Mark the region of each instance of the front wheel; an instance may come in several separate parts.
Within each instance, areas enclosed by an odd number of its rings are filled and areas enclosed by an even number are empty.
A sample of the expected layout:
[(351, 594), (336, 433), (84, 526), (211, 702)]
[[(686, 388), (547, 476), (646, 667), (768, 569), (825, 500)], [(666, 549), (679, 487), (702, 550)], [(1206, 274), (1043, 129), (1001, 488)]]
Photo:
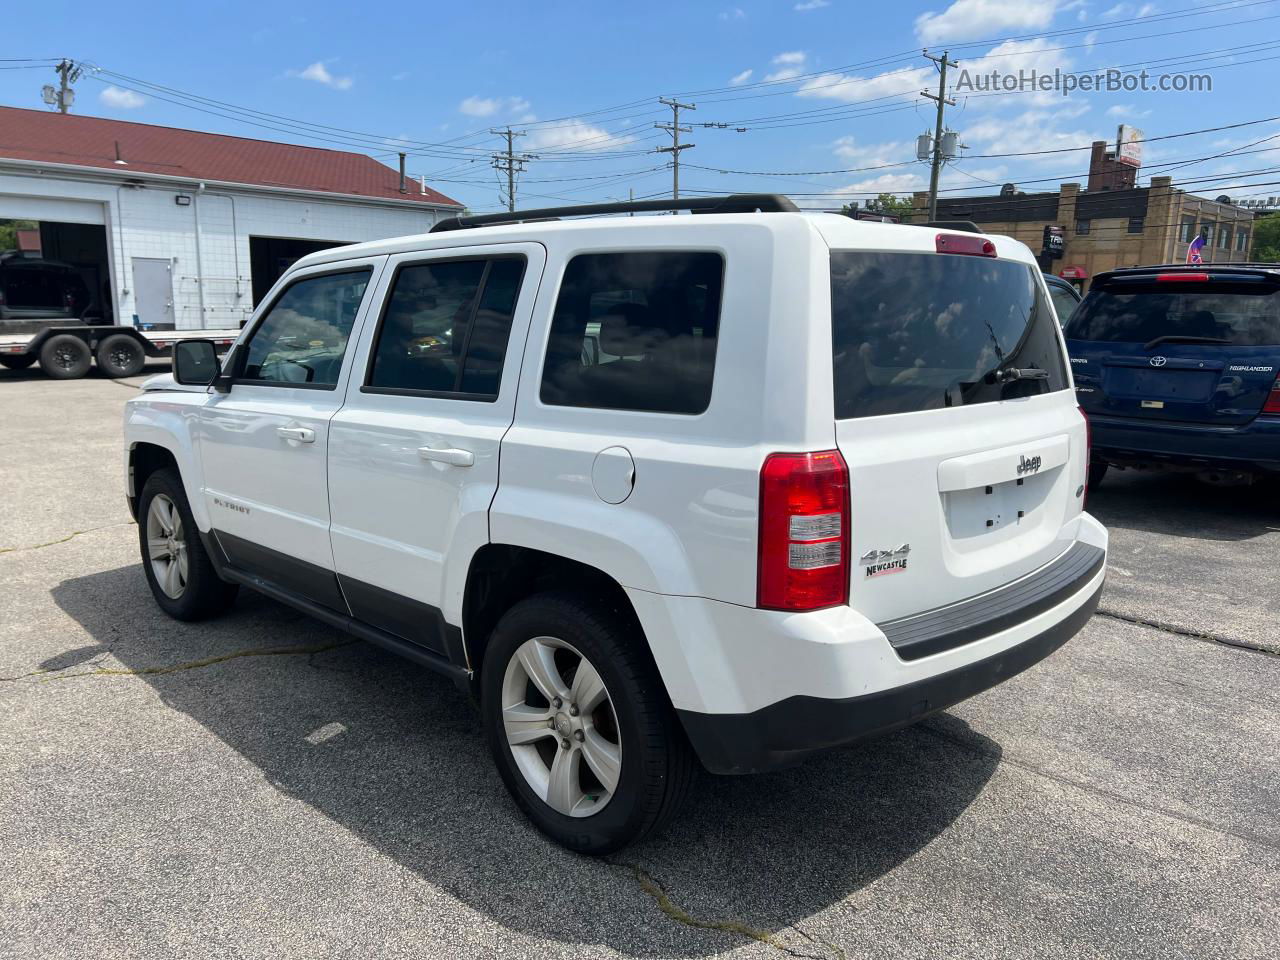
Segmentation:
[(675, 813), (688, 790), (694, 770), (692, 754), (638, 631), (615, 612), (566, 594), (544, 594), (524, 600), (509, 611), (497, 625), (485, 654), (481, 679), (481, 701), (488, 743), (502, 778), (521, 810), (549, 837), (573, 851), (596, 855), (611, 853), (652, 833)]
[(164, 469), (151, 474), (144, 485), (139, 502), (138, 521), (141, 553), (146, 578), (156, 601), (165, 612), (177, 619), (187, 621), (207, 618), (225, 610), (235, 598), (237, 587), (220, 579), (202, 544), (179, 477), (172, 470)]

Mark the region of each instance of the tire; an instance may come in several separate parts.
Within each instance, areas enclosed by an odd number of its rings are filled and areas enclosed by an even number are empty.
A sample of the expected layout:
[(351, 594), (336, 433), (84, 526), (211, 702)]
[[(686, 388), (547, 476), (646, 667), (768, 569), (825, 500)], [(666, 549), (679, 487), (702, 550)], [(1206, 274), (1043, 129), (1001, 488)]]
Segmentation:
[(91, 364), (91, 354), (88, 346), (82, 339), (72, 334), (59, 334), (50, 337), (41, 347), (39, 354), (40, 365), (46, 375), (55, 379), (74, 379), (82, 377), (89, 371)]
[(0, 356), (0, 366), (13, 370), (22, 370), (26, 369), (36, 362), (36, 356), (29, 354)]
[(156, 601), (165, 612), (176, 619), (186, 621), (202, 620), (225, 611), (234, 600), (239, 587), (220, 578), (203, 546), (180, 479), (172, 469), (162, 469), (151, 474), (144, 486), (139, 502), (138, 522), (140, 549), (146, 579)]
[(96, 358), (98, 368), (105, 375), (111, 378), (133, 377), (142, 372), (146, 359), (145, 351), (142, 346), (135, 338), (125, 334), (113, 334), (102, 340), (97, 349)]
[[(679, 810), (693, 777), (695, 760), (638, 629), (614, 612), (570, 594), (552, 593), (527, 598), (508, 611), (495, 628), (484, 656), (481, 678), (481, 705), (488, 742), (498, 771), (519, 808), (545, 834), (569, 850), (592, 855), (606, 855), (641, 839), (663, 826)], [(574, 693), (582, 694), (583, 663), (602, 681), (603, 700), (592, 710), (575, 714)], [(561, 708), (540, 692), (552, 672), (560, 679)], [(542, 664), (542, 682), (534, 681), (525, 663)], [(596, 770), (617, 770), (610, 790), (609, 776), (597, 777)], [(509, 741), (507, 719), (511, 721), (516, 746)], [(552, 781), (561, 788), (553, 797)]]
[(1091, 460), (1089, 467), (1087, 484), (1089, 490), (1095, 489), (1100, 485), (1108, 470), (1109, 464), (1105, 461), (1100, 460), (1095, 458)]

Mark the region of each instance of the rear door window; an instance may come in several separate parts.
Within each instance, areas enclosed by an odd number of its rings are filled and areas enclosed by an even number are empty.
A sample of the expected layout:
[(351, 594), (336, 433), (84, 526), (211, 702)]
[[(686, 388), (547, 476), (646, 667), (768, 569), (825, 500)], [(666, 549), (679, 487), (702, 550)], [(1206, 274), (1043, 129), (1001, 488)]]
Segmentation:
[(1017, 262), (984, 257), (947, 254), (832, 251), (831, 258), (835, 418), (842, 419), (919, 411), (1011, 399), (1065, 389), (1068, 382), (1055, 320), (1033, 267)]
[(553, 319), (540, 396), (546, 404), (698, 415), (707, 408), (711, 395), (725, 262), (719, 252), (634, 252), (578, 255), (567, 264)]
[(402, 266), (395, 277), (374, 346), (365, 392), (437, 395), (489, 400), (496, 399), (515, 306), (525, 267), (523, 256), (492, 259), (441, 260)]
[(1240, 346), (1280, 345), (1280, 290), (1266, 282), (1244, 281), (1229, 283), (1214, 280), (1209, 282), (1120, 282), (1093, 289), (1078, 308), (1066, 330), (1066, 336), (1072, 340), (1137, 343), (1147, 344), (1163, 336), (1211, 345), (1215, 342)]

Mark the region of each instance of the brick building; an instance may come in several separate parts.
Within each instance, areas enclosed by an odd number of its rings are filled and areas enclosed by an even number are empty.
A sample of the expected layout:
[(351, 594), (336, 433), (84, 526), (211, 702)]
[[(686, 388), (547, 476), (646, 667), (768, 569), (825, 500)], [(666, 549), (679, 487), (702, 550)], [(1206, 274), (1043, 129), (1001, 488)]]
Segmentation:
[[(1064, 257), (1048, 264), (1053, 273), (1084, 282), (1098, 273), (1118, 267), (1185, 262), (1188, 245), (1200, 230), (1208, 236), (1202, 253), (1205, 263), (1247, 261), (1252, 248), (1254, 212), (1237, 206), (1203, 198), (1172, 186), (1172, 177), (1154, 176), (1148, 187), (1135, 187), (1136, 168), (1116, 161), (1103, 141), (1095, 142), (1089, 181), (1098, 188), (1082, 191), (1078, 183), (1063, 183), (1056, 192), (1021, 193), (1005, 192), (1000, 195), (939, 198), (938, 220), (971, 220), (988, 232), (1013, 236), (1039, 254), (1046, 226), (1062, 226), (1065, 242)], [(927, 217), (927, 193), (914, 195), (917, 223)]]

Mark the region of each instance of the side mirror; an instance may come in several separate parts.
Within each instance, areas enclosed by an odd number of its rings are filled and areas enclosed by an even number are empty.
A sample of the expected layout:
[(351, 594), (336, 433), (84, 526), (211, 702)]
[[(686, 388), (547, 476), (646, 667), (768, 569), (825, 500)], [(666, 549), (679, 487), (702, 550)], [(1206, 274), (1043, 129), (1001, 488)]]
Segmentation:
[(214, 343), (210, 340), (200, 339), (178, 341), (173, 348), (173, 372), (175, 381), (183, 385), (210, 386), (220, 373), (220, 367)]

